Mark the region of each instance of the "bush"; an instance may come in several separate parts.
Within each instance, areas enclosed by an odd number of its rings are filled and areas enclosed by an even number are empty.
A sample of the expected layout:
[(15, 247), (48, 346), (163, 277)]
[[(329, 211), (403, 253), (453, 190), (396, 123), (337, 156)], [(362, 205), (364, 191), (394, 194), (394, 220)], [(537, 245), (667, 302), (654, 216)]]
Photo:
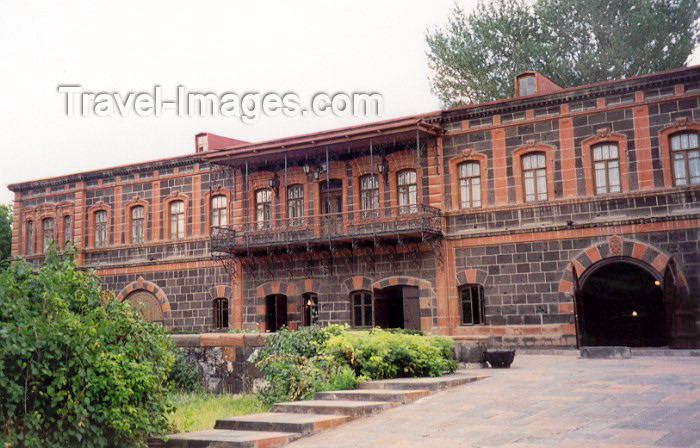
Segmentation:
[(93, 274), (78, 270), (71, 256), (60, 257), (51, 249), (37, 276), (27, 262), (19, 261), (0, 274), (0, 408), (0, 447), (124, 447), (145, 446), (146, 436), (164, 434), (168, 426), (167, 415), (171, 408), (167, 399), (167, 378), (173, 361), (168, 340), (161, 325), (147, 323), (125, 303), (119, 303), (102, 293), (98, 278)]
[(195, 362), (191, 361), (184, 350), (180, 348), (173, 349), (174, 362), (168, 380), (175, 390), (182, 392), (200, 392), (203, 388), (203, 370), (201, 366)]
[(259, 354), (258, 366), (265, 375), (266, 384), (259, 392), (260, 398), (267, 403), (308, 399), (318, 391), (354, 388), (359, 381), (400, 377), (440, 376), (444, 372), (452, 372), (458, 367), (452, 352), (452, 340), (442, 337), (428, 337), (396, 331), (389, 332), (376, 328), (369, 332), (349, 332), (345, 327), (331, 326), (325, 328), (306, 327), (294, 332), (285, 328), (267, 338), (266, 345)]

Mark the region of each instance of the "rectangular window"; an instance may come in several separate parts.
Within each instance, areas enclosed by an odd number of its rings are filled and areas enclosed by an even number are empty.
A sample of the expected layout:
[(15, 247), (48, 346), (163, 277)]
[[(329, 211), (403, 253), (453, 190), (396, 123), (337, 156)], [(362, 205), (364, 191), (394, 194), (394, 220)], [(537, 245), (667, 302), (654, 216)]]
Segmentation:
[(95, 234), (95, 247), (106, 247), (107, 243), (107, 211), (97, 211), (94, 215), (95, 226), (94, 230)]
[(49, 248), (54, 239), (54, 218), (47, 218), (43, 220), (43, 251), (46, 252)]
[(545, 200), (547, 199), (547, 184), (545, 153), (533, 153), (522, 156), (522, 166), (525, 197), (526, 202)]
[(66, 214), (63, 218), (63, 237), (64, 249), (67, 245), (72, 244), (71, 220), (71, 216)]
[(211, 200), (211, 227), (227, 226), (227, 197), (224, 195), (216, 195)]
[(272, 194), (270, 189), (262, 189), (255, 192), (256, 220), (257, 228), (262, 229), (270, 228), (271, 216), (271, 202)]
[(360, 178), (360, 188), (361, 216), (364, 218), (375, 218), (379, 216), (379, 183), (376, 175), (367, 175)]
[(225, 329), (229, 327), (228, 320), (228, 300), (225, 298), (218, 298), (214, 300), (214, 325), (216, 329)]
[(136, 206), (131, 209), (131, 243), (142, 243), (144, 240), (144, 220), (145, 210), (143, 206)]
[(33, 232), (33, 222), (31, 221), (27, 221), (26, 224), (26, 252), (25, 250), (26, 255), (30, 255), (33, 254), (33, 241), (34, 237)]
[(480, 285), (466, 285), (460, 288), (460, 295), (462, 315), (462, 325), (470, 325), (481, 324), (484, 322), (483, 317), (483, 287)]
[(399, 207), (399, 213), (404, 214), (417, 213), (417, 182), (416, 171), (412, 170), (405, 170), (399, 172), (397, 176)]
[(531, 75), (527, 75), (529, 76), (524, 76), (519, 78), (519, 96), (527, 96), (535, 94), (535, 77)]
[(603, 143), (593, 146), (593, 155), (596, 191), (597, 194), (616, 193), (621, 191), (620, 180), (619, 157), (619, 153), (617, 144), (611, 143)]
[(460, 202), (460, 208), (464, 209), (469, 208), (477, 208), (481, 207), (481, 193), (480, 170), (480, 166), (479, 162), (466, 162), (458, 165), (459, 192)]
[(185, 234), (185, 224), (184, 201), (174, 201), (170, 203), (170, 239), (180, 239), (184, 238)]
[(287, 217), (289, 226), (301, 226), (304, 222), (303, 218), (304, 216), (304, 190), (302, 185), (292, 185), (287, 188)]
[(367, 291), (360, 291), (352, 294), (353, 316), (353, 325), (356, 327), (372, 327), (372, 300), (371, 293)]
[(700, 151), (699, 138), (697, 133), (683, 132), (685, 133), (674, 134), (671, 138), (671, 144), (673, 164), (674, 182), (676, 186), (691, 185), (700, 184)]

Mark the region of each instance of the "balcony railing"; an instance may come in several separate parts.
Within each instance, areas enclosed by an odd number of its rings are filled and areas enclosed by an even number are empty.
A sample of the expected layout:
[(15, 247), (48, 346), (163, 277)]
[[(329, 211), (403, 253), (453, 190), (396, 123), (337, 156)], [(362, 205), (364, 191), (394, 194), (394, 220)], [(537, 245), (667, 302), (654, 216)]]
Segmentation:
[(221, 227), (211, 227), (211, 249), (212, 253), (229, 252), (238, 252), (250, 249), (259, 249), (265, 247), (295, 245), (333, 241), (344, 241), (377, 237), (408, 236), (422, 237), (426, 235), (442, 235), (441, 211), (436, 208), (419, 204), (395, 207), (379, 210), (367, 210), (281, 219), (273, 219), (269, 221), (253, 222)]

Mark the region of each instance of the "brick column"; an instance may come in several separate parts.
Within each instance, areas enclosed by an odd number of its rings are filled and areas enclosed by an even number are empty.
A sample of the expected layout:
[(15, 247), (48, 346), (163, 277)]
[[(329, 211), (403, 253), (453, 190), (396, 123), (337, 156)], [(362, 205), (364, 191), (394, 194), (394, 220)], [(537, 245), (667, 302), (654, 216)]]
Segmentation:
[(193, 227), (192, 232), (193, 236), (199, 236), (201, 232), (201, 175), (194, 175), (192, 181), (193, 185), (192, 190), (192, 212), (193, 214), (192, 219)]
[(575, 158), (574, 134), (572, 118), (568, 117), (559, 120), (559, 132), (561, 163), (561, 173), (563, 184), (563, 198), (571, 198), (577, 196), (577, 181)]
[(123, 233), (122, 218), (123, 214), (122, 203), (122, 187), (117, 185), (114, 189), (114, 208), (113, 212), (114, 220), (114, 244), (120, 244), (124, 242), (123, 237)]
[(493, 164), (494, 180), (494, 188), (495, 204), (499, 205), (508, 204), (508, 191), (506, 154), (505, 147), (505, 132), (503, 128), (497, 128), (492, 131)]
[(152, 240), (156, 241), (160, 240), (160, 228), (161, 224), (160, 213), (160, 181), (152, 181), (152, 199), (151, 201), (152, 217), (151, 221), (152, 225)]
[(12, 234), (11, 243), (11, 257), (13, 258), (19, 256), (21, 253), (20, 245), (21, 225), (20, 215), (21, 213), (21, 193), (16, 191), (14, 195), (13, 212)]
[(652, 162), (651, 143), (649, 128), (649, 119), (647, 105), (633, 107), (633, 113), (635, 144), (637, 173), (639, 190), (648, 190), (654, 188), (653, 166)]

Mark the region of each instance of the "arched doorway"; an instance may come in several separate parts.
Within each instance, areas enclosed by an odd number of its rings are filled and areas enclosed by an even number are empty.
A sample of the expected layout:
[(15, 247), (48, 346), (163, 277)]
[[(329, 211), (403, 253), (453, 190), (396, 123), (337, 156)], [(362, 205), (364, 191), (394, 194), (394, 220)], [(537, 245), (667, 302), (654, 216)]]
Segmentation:
[(273, 294), (265, 297), (265, 314), (266, 330), (272, 332), (277, 331), (283, 327), (288, 325), (287, 306), (287, 296), (282, 294)]
[(421, 330), (421, 315), (419, 293), (419, 288), (415, 286), (391, 286), (380, 289), (374, 289), (374, 325), (384, 328), (399, 328)]
[(154, 294), (146, 290), (137, 290), (128, 295), (126, 299), (134, 309), (136, 309), (143, 317), (148, 322), (155, 322), (164, 324), (164, 314), (159, 301)]
[(667, 308), (664, 299), (664, 291), (661, 280), (640, 262), (615, 259), (601, 262), (589, 268), (579, 280), (579, 288), (576, 299), (581, 344), (585, 346), (628, 346), (632, 347), (651, 346), (663, 346), (668, 344)]

